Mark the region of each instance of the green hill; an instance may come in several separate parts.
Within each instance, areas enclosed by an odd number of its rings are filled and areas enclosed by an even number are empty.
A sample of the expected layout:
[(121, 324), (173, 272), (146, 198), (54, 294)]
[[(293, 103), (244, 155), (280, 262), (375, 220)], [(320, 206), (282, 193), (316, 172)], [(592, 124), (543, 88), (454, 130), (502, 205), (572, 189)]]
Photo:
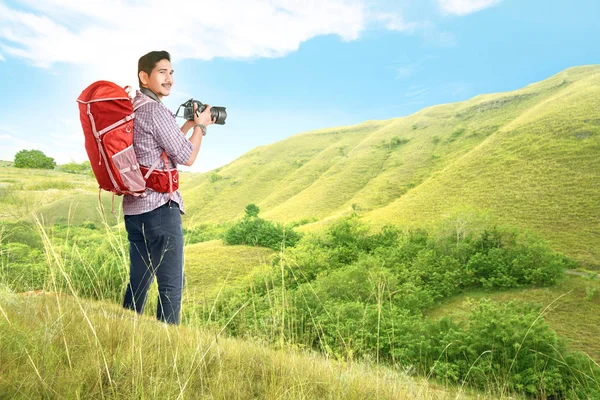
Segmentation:
[(511, 92), (477, 96), (469, 101), (426, 108), (410, 116), (383, 121), (370, 121), (354, 126), (333, 128), (303, 133), (271, 145), (257, 148), (222, 168), (190, 179), (183, 187), (189, 213), (202, 221), (223, 222), (242, 216), (245, 205), (253, 201), (261, 208), (263, 217), (286, 222), (329, 219), (356, 211), (377, 226), (388, 222), (404, 225), (433, 223), (461, 209), (491, 213), (498, 221), (533, 230), (545, 237), (555, 248), (595, 268), (600, 268), (600, 133), (600, 66), (582, 66), (568, 69), (548, 79)]

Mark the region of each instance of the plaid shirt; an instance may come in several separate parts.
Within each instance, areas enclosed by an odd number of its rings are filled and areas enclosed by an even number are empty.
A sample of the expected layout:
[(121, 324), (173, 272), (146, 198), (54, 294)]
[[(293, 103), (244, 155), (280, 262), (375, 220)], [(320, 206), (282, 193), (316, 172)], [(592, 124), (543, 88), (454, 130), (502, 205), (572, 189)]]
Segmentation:
[[(188, 160), (193, 151), (193, 145), (185, 136), (177, 125), (173, 114), (165, 105), (152, 99), (138, 90), (134, 99), (134, 105), (142, 103), (135, 111), (133, 144), (136, 156), (140, 165), (150, 167), (161, 157), (163, 150), (167, 153), (169, 161), (169, 168), (174, 169), (178, 164), (182, 164)], [(123, 201), (123, 209), (124, 215), (136, 215), (151, 211), (163, 205), (169, 201), (169, 193), (159, 193), (147, 188), (146, 190), (147, 196), (143, 198), (124, 194)], [(182, 214), (184, 211), (183, 199), (179, 191), (175, 191), (171, 200), (178, 203)], [(157, 169), (165, 169), (164, 161), (160, 160)]]

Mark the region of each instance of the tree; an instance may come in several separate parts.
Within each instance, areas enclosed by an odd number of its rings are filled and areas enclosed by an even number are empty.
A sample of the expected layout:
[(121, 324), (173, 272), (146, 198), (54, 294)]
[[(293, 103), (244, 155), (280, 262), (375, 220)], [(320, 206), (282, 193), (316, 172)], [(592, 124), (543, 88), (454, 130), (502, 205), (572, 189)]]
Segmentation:
[(19, 168), (28, 168), (49, 169), (53, 169), (56, 167), (56, 163), (53, 158), (47, 156), (42, 152), (38, 150), (20, 150), (15, 156), (14, 163), (14, 167)]
[(258, 206), (252, 203), (250, 204), (248, 204), (245, 209), (246, 217), (257, 217), (258, 215), (260, 210)]

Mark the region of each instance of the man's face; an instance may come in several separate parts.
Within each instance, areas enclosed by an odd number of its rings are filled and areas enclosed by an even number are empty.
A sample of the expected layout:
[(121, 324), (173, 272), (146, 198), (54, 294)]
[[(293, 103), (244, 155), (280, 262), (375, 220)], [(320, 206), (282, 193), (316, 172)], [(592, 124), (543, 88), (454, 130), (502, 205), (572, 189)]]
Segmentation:
[(170, 61), (163, 59), (156, 63), (156, 64), (149, 77), (144, 71), (139, 74), (143, 84), (160, 98), (164, 96), (169, 96), (173, 82), (173, 70)]

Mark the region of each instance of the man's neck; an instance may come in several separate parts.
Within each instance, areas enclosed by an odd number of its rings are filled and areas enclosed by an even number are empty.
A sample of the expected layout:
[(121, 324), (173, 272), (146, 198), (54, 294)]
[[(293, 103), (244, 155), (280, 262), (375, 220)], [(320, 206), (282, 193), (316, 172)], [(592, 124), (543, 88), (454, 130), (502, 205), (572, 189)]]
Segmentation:
[(156, 101), (160, 103), (161, 101), (161, 99), (151, 90), (145, 87), (141, 87), (143, 88), (140, 88), (140, 92), (146, 95)]

